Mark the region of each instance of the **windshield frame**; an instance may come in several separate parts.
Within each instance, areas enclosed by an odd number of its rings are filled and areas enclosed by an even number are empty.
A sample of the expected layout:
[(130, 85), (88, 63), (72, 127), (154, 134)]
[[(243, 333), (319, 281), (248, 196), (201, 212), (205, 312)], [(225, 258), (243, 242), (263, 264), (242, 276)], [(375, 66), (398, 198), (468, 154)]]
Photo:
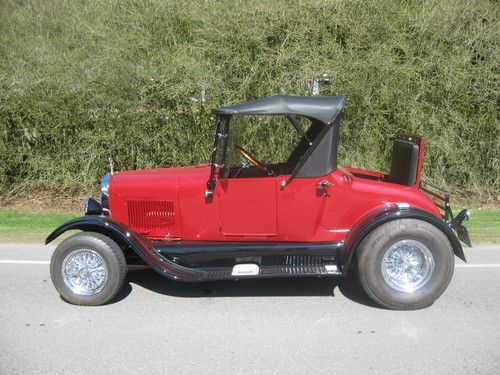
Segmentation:
[[(230, 116), (224, 115), (216, 115), (214, 128), (213, 145), (211, 153), (210, 168), (210, 175), (207, 183), (205, 195), (207, 202), (211, 202), (213, 198), (213, 193), (215, 189), (216, 183), (215, 172), (218, 167), (220, 168), (224, 166), (217, 164), (217, 153), (219, 146), (219, 142), (221, 138), (225, 138), (227, 140)], [(227, 147), (227, 142), (226, 140), (223, 152), (226, 153)], [(225, 133), (221, 132), (221, 128), (224, 128)]]
[[(337, 162), (338, 142), (340, 119), (340, 113), (335, 117), (333, 121), (326, 123), (310, 117), (301, 115), (311, 121), (311, 127), (306, 131), (302, 129), (296, 118), (287, 114), (252, 114), (252, 116), (274, 116), (278, 115), (287, 117), (293, 127), (300, 134), (301, 138), (295, 149), (298, 149), (303, 141), (304, 150), (292, 171), (285, 184), (287, 185), (295, 178), (311, 178), (325, 175), (337, 169)], [(216, 185), (216, 179), (215, 175), (218, 167), (218, 175), (220, 179), (224, 179), (224, 167), (227, 161), (230, 132), (230, 123), (232, 118), (238, 116), (246, 116), (246, 114), (233, 115), (225, 114), (216, 114), (215, 123), (214, 139), (211, 157), (211, 161), (210, 176), (207, 182), (206, 199), (211, 201)], [(220, 160), (218, 159), (219, 151), (222, 152)], [(225, 141), (222, 145), (220, 141), (223, 137)]]

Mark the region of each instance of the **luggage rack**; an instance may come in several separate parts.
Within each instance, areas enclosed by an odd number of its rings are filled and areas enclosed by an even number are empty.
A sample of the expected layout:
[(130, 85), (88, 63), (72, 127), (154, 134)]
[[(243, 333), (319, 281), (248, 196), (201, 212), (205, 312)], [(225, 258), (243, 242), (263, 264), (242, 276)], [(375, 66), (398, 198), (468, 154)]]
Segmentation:
[[(463, 209), (454, 217), (450, 202), (450, 193), (437, 186), (427, 182), (422, 182), (420, 186), (420, 190), (429, 195), (437, 206), (444, 211), (444, 219), (448, 226), (456, 231), (459, 239), (471, 248), (472, 246), (471, 241), (467, 229), (462, 225), (463, 221), (469, 220), (471, 214), (468, 209)], [(422, 186), (424, 183), (426, 187)]]
[[(450, 193), (447, 191), (439, 187), (428, 182), (422, 182), (420, 189), (422, 191), (429, 195), (435, 199), (432, 199), (437, 206), (444, 211), (445, 221), (450, 222), (453, 220), (453, 215), (450, 203)], [(425, 184), (425, 187), (421, 186)]]

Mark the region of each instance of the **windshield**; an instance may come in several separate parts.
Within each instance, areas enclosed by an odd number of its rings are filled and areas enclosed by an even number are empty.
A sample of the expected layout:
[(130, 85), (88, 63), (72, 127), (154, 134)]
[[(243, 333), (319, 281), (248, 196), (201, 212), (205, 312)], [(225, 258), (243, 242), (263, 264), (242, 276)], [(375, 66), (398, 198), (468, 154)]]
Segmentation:
[(262, 168), (255, 169), (255, 165), (247, 158), (242, 155), (242, 150), (254, 160), (267, 167), (272, 175), (279, 175), (290, 174), (293, 168), (297, 164), (299, 151), (295, 151), (302, 140), (306, 139), (306, 148), (311, 144), (306, 134), (312, 123), (304, 117), (279, 115), (267, 116), (259, 116), (232, 116), (229, 120), (225, 129), (220, 129), (225, 135), (220, 137), (217, 151), (216, 164), (221, 167), (220, 178), (237, 177), (255, 177), (262, 174)]
[(289, 184), (294, 178), (310, 178), (327, 175), (336, 169), (338, 132), (340, 116), (336, 117), (334, 122), (328, 124), (308, 117), (291, 114), (283, 115), (224, 115), (216, 115), (214, 139), (211, 160), (210, 178), (207, 182), (206, 199), (211, 201), (216, 183), (216, 173), (220, 179), (235, 178), (246, 178), (284, 176)]

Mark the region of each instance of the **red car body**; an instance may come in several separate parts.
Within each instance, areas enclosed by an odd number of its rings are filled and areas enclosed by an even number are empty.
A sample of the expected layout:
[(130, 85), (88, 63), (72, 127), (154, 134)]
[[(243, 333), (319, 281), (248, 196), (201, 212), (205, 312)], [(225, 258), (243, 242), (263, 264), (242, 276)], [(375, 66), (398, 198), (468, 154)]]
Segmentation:
[[(372, 172), (346, 168), (338, 169), (326, 176), (314, 178), (297, 178), (283, 190), (280, 184), (290, 176), (278, 176), (221, 180), (216, 186), (213, 202), (207, 204), (205, 200), (205, 187), (210, 168), (207, 164), (191, 167), (116, 172), (109, 184), (110, 209), (113, 219), (125, 224), (133, 230), (153, 240), (228, 241), (328, 242), (345, 240), (352, 227), (364, 218), (390, 209), (413, 208), (427, 212), (439, 219), (443, 218), (435, 203), (416, 187), (407, 187), (385, 181), (382, 173), (376, 181), (366, 177), (378, 176)], [(331, 184), (325, 194), (317, 194), (317, 187), (323, 180)]]
[[(266, 277), (346, 275), (354, 255), (364, 239), (372, 237), (377, 228), (402, 219), (401, 223), (423, 223), (423, 231), (410, 235), (411, 228), (377, 251), (386, 251), (383, 264), (386, 281), (395, 285), (391, 293), (398, 293), (398, 288), (419, 288), (433, 278), (434, 260), (452, 252), (466, 260), (458, 238), (470, 244), (466, 230), (460, 223), (469, 217), (466, 209), (453, 218), (448, 196), (422, 186), (421, 179), (425, 139), (419, 136), (399, 135), (394, 140), (391, 170), (389, 174), (347, 167), (337, 163), (340, 117), (345, 99), (341, 97), (297, 97), (278, 96), (215, 109), (214, 144), (210, 163), (184, 167), (112, 172), (107, 174), (101, 182), (101, 203), (88, 197), (85, 206), (86, 216), (63, 224), (48, 236), (47, 244), (69, 229), (78, 229), (96, 234), (103, 241), (112, 241), (110, 247), (120, 247), (129, 265), (145, 264), (168, 278), (189, 281)], [(235, 142), (236, 136), (230, 125), (234, 118), (246, 115), (258, 116), (275, 115), (285, 117), (300, 136), (289, 157), (284, 162), (263, 164)], [(55, 285), (66, 296), (81, 304), (77, 291), (91, 271), (81, 265), (82, 259), (98, 259), (102, 266), (108, 250), (75, 250), (67, 255), (70, 249), (63, 246), (59, 251), (65, 260), (54, 257), (54, 275), (61, 273), (68, 281)], [(447, 285), (450, 259), (439, 271), (441, 285)], [(230, 150), (250, 163), (233, 166), (228, 155)], [(380, 298), (381, 303), (391, 307), (416, 307), (407, 295), (407, 305), (389, 304)], [(299, 115), (305, 117), (310, 125), (305, 131), (298, 119)], [(431, 231), (442, 237), (440, 244), (432, 244)], [(413, 278), (413, 272), (424, 281), (410, 281), (403, 277)], [(409, 271), (393, 271), (405, 263)], [(95, 291), (97, 304), (106, 300)], [(434, 286), (433, 299), (443, 291)], [(432, 300), (421, 299), (422, 307)], [(375, 281), (383, 276), (371, 276)], [(71, 273), (78, 268), (79, 275)], [(74, 266), (65, 268), (68, 262)]]

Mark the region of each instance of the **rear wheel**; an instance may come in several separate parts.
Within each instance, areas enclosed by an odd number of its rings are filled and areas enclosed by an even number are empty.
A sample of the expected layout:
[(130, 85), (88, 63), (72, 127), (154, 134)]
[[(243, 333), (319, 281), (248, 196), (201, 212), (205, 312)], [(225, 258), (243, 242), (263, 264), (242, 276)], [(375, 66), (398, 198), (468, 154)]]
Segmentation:
[(63, 241), (56, 249), (52, 257), (50, 270), (53, 283), (63, 299), (70, 303), (80, 305), (101, 305), (110, 301), (121, 289), (125, 280), (126, 264), (124, 256), (119, 246), (110, 238), (102, 234), (91, 232), (82, 232), (74, 235)]
[(377, 303), (387, 308), (404, 310), (417, 309), (429, 306), (444, 292), (452, 277), (454, 266), (453, 250), (449, 240), (443, 232), (431, 224), (417, 219), (400, 219), (383, 224), (368, 235), (362, 242), (358, 250), (358, 272), (360, 283), (368, 295)]

